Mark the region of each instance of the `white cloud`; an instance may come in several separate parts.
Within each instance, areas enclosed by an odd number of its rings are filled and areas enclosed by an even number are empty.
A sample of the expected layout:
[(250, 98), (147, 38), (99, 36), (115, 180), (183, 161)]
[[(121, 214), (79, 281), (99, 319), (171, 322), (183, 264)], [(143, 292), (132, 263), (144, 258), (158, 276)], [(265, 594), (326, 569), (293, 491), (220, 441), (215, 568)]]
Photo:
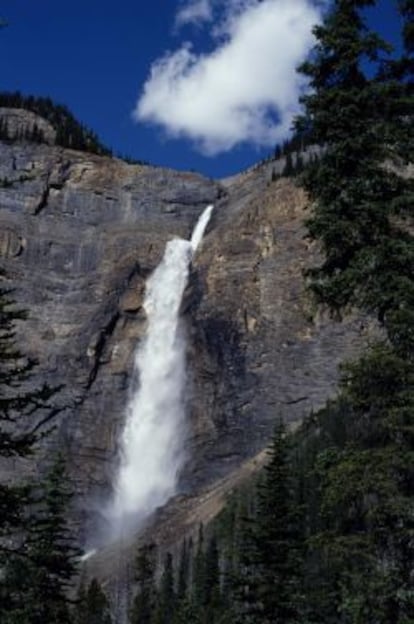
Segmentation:
[(287, 136), (293, 117), (298, 111), (298, 97), (304, 86), (304, 80), (295, 70), (313, 45), (312, 26), (320, 20), (320, 13), (310, 0), (231, 0), (220, 23), (214, 23), (215, 34), (219, 33), (214, 50), (208, 54), (197, 54), (189, 43), (157, 60), (152, 66), (149, 78), (144, 85), (134, 113), (135, 120), (154, 123), (164, 129), (170, 138), (190, 138), (202, 152), (211, 155), (228, 150), (245, 141), (260, 146), (271, 145)]
[(189, 23), (198, 24), (211, 21), (213, 17), (212, 5), (210, 0), (190, 0), (178, 10), (176, 17), (176, 26), (182, 26)]

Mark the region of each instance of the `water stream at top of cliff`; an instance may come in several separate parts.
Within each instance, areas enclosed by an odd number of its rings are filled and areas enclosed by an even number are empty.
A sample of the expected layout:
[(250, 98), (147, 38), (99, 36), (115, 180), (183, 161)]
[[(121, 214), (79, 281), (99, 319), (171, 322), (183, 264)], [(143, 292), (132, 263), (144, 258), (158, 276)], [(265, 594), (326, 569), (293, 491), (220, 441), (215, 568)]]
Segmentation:
[(191, 260), (201, 241), (214, 207), (209, 205), (200, 217), (189, 241), (177, 238), (168, 242), (162, 260), (147, 282), (144, 306), (148, 321), (146, 336), (136, 349), (134, 369), (134, 382), (138, 387), (132, 394), (126, 410), (126, 420), (120, 441), (121, 454), (119, 467), (114, 484), (114, 493), (108, 516), (114, 532), (118, 534), (131, 524), (135, 525), (145, 519), (158, 507), (164, 504), (176, 491), (178, 474), (185, 459), (183, 444), (185, 429), (184, 393), (186, 378), (186, 340), (180, 324), (180, 308), (183, 295), (188, 279)]

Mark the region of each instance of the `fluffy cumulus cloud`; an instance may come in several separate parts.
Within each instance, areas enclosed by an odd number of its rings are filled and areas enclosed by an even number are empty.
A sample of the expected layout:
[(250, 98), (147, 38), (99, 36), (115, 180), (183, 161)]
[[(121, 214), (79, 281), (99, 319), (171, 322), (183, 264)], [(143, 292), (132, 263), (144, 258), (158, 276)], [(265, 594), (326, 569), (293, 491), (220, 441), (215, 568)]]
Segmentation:
[[(212, 155), (229, 150), (244, 141), (260, 146), (273, 145), (288, 134), (292, 119), (298, 110), (298, 97), (304, 86), (303, 78), (296, 72), (296, 68), (313, 45), (312, 26), (320, 20), (320, 12), (310, 0), (227, 0), (225, 13), (221, 12), (219, 21), (215, 18), (212, 25), (215, 46), (210, 53), (196, 53), (190, 43), (183, 43), (181, 47), (159, 59), (152, 65), (149, 78), (144, 85), (134, 113), (136, 120), (159, 125), (171, 138), (190, 138), (204, 154)], [(186, 19), (181, 18), (181, 24), (190, 21), (191, 9), (200, 16), (202, 4), (210, 11), (208, 19), (213, 15), (214, 0), (203, 2), (192, 0), (181, 8), (188, 11)]]

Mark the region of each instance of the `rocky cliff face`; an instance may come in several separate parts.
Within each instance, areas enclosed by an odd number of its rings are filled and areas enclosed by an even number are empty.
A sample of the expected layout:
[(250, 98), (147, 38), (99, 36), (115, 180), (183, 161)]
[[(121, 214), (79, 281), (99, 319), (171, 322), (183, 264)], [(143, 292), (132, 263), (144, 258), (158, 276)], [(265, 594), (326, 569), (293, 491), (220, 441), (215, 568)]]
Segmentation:
[(70, 475), (76, 491), (75, 512), (82, 533), (94, 524), (95, 512), (108, 493), (117, 455), (117, 437), (123, 422), (134, 351), (147, 323), (142, 306), (145, 280), (161, 258), (166, 241), (175, 236), (188, 237), (197, 218), (208, 203), (217, 205), (201, 251), (195, 260), (182, 311), (189, 337), (188, 437), (186, 441), (188, 460), (181, 482), (182, 495), (193, 495), (222, 482), (267, 445), (276, 416), (296, 423), (335, 391), (339, 363), (356, 349), (369, 329), (360, 319), (350, 318), (340, 325), (312, 312), (304, 294), (302, 269), (314, 261), (316, 252), (306, 239), (303, 224), (307, 198), (289, 180), (269, 183), (270, 171), (263, 167), (219, 184), (198, 175), (145, 166), (128, 165), (123, 162), (53, 147), (26, 144), (0, 145), (0, 180), (8, 180), (0, 189), (0, 259), (15, 290), (14, 297), (31, 314), (21, 327), (19, 338), (25, 351), (40, 361), (38, 376), (53, 385), (64, 384), (57, 400), (63, 409), (55, 420), (56, 430), (43, 441), (40, 466), (47, 462), (49, 448), (59, 446), (69, 457)]
[(56, 131), (52, 125), (46, 120), (33, 112), (24, 109), (0, 107), (0, 121), (3, 125), (3, 131), (7, 130), (6, 135), (11, 138), (19, 136), (32, 135), (36, 132), (42, 136), (42, 142), (53, 145), (56, 139)]

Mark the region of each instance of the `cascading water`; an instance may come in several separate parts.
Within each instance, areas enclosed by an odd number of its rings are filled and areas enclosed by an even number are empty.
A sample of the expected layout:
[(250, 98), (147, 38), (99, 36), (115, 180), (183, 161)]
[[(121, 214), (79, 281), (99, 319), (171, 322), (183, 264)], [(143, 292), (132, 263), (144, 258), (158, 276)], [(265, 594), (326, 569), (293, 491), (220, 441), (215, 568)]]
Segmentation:
[(124, 530), (126, 525), (142, 521), (153, 511), (168, 500), (175, 492), (178, 473), (184, 461), (183, 445), (184, 431), (184, 387), (186, 378), (185, 363), (185, 340), (180, 325), (180, 306), (188, 278), (191, 259), (201, 241), (214, 206), (210, 206), (201, 214), (190, 241), (175, 239), (167, 243), (163, 259), (147, 282), (144, 306), (148, 320), (147, 335), (138, 348), (135, 358), (135, 371), (139, 384), (127, 407), (126, 423), (121, 438), (121, 460), (109, 517), (115, 531)]

